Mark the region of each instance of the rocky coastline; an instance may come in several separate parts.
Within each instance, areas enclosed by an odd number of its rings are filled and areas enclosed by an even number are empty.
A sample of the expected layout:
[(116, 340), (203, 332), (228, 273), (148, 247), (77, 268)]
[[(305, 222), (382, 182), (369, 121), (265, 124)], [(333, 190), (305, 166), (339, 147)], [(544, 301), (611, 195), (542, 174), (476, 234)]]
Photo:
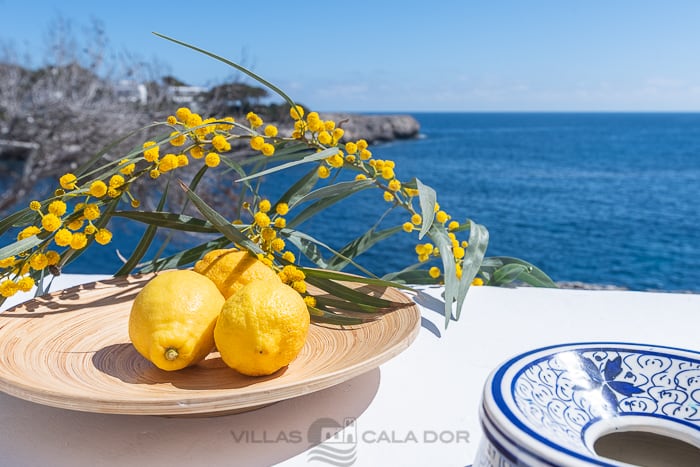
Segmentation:
[[(406, 114), (390, 114), (372, 115), (348, 113), (321, 113), (321, 118), (325, 120), (333, 120), (345, 130), (344, 141), (351, 141), (365, 139), (369, 144), (374, 144), (418, 137), (420, 132), (420, 124), (413, 116)], [(38, 141), (42, 140), (41, 122), (32, 119), (31, 123), (35, 134), (31, 131), (27, 131), (26, 134), (13, 134), (3, 130), (0, 139), (0, 159), (5, 161), (9, 159), (20, 161), (27, 160), (34, 151), (41, 150), (41, 145)], [(74, 153), (94, 152), (101, 148), (95, 148), (83, 147), (75, 142), (79, 141), (78, 135), (71, 134), (70, 129), (64, 129), (64, 135), (59, 139), (73, 142), (71, 149)], [(290, 122), (281, 122), (269, 121), (281, 129), (283, 134), (290, 134), (292, 130)], [(51, 153), (47, 153), (42, 156), (49, 159), (46, 164), (52, 165), (50, 159), (54, 157)]]
[[(105, 138), (100, 139), (84, 134), (86, 130), (83, 126), (56, 124), (54, 119), (34, 119), (26, 125), (14, 124), (11, 132), (7, 126), (0, 131), (0, 173), (4, 178), (4, 189), (0, 196), (0, 212), (6, 211), (26, 196), (29, 188), (43, 178), (57, 176), (67, 171), (73, 170), (100, 150), (105, 143)], [(420, 123), (411, 115), (393, 114), (372, 115), (348, 113), (321, 113), (321, 118), (334, 121), (345, 130), (344, 141), (364, 139), (371, 145), (419, 137)], [(291, 134), (292, 129), (291, 121), (276, 122), (272, 120), (265, 120), (278, 126), (281, 134)], [(233, 148), (245, 156), (250, 147), (242, 142)], [(42, 142), (48, 142), (50, 138), (65, 143), (56, 148)]]
[(396, 140), (409, 139), (418, 137), (420, 130), (420, 124), (413, 116), (397, 114), (398, 115), (371, 115), (340, 113), (321, 113), (321, 118), (332, 120), (341, 125), (345, 132), (344, 139), (348, 141), (356, 140), (361, 138), (367, 140), (368, 143), (374, 144)]

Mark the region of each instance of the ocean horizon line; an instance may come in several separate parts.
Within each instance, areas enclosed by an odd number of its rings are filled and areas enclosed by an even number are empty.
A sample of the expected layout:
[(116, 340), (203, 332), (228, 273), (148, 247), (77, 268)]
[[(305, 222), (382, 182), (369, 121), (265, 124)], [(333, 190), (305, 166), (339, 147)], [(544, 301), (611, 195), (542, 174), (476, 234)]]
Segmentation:
[(558, 114), (567, 115), (596, 115), (600, 114), (613, 115), (678, 115), (696, 115), (700, 114), (700, 109), (696, 110), (418, 110), (370, 111), (372, 110), (364, 111), (359, 110), (347, 111), (335, 111), (319, 110), (320, 113), (339, 113), (369, 115), (393, 115), (404, 114), (409, 115), (432, 114), (472, 114), (476, 115), (491, 114), (533, 114), (554, 115)]

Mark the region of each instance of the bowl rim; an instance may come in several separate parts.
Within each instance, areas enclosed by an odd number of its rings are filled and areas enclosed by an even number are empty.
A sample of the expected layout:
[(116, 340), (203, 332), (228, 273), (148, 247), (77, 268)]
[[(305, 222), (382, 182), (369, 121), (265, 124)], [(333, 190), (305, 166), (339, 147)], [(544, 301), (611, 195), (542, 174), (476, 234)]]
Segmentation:
[[(688, 361), (700, 365), (700, 351), (678, 347), (652, 344), (610, 341), (586, 341), (555, 344), (525, 351), (508, 359), (491, 372), (484, 387), (480, 411), (482, 429), (486, 438), (492, 441), (494, 436), (488, 432), (487, 424), (491, 426), (501, 438), (517, 449), (509, 451), (510, 456), (518, 457), (517, 451), (547, 465), (584, 465), (596, 465), (611, 466), (630, 465), (610, 459), (583, 454), (553, 441), (548, 437), (532, 429), (519, 415), (512, 395), (516, 379), (528, 366), (552, 357), (560, 353), (572, 351), (619, 351), (652, 355)], [(591, 449), (584, 439), (585, 431), (592, 423), (588, 423), (581, 430), (581, 445), (586, 451)], [(685, 424), (700, 432), (700, 421), (694, 423), (683, 420)], [(504, 394), (504, 388), (512, 391)], [(617, 416), (624, 414), (618, 410)], [(489, 421), (485, 425), (483, 417)], [(501, 441), (501, 447), (506, 448)]]

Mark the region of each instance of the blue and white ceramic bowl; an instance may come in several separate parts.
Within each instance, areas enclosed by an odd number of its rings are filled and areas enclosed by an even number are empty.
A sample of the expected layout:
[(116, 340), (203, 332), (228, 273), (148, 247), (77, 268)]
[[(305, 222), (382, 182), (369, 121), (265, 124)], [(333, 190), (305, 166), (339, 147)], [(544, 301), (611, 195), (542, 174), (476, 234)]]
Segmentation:
[(538, 349), (518, 356), (506, 362), (492, 373), (486, 383), (480, 413), (484, 434), (474, 466), (526, 466), (657, 465), (667, 467), (674, 465), (700, 465), (700, 353), (676, 348), (624, 343), (606, 343), (569, 344)]

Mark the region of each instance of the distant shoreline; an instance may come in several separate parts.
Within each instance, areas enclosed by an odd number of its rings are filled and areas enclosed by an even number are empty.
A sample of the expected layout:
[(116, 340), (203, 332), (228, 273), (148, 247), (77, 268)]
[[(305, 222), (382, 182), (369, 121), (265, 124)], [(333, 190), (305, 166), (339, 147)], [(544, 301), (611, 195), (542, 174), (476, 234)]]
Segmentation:
[(641, 290), (631, 289), (627, 287), (608, 284), (603, 284), (587, 283), (576, 281), (558, 281), (556, 283), (558, 287), (562, 289), (579, 290), (590, 290), (613, 291), (645, 292), (652, 293), (663, 293), (686, 294), (699, 294), (700, 292), (691, 290), (679, 290), (657, 289), (651, 289)]

